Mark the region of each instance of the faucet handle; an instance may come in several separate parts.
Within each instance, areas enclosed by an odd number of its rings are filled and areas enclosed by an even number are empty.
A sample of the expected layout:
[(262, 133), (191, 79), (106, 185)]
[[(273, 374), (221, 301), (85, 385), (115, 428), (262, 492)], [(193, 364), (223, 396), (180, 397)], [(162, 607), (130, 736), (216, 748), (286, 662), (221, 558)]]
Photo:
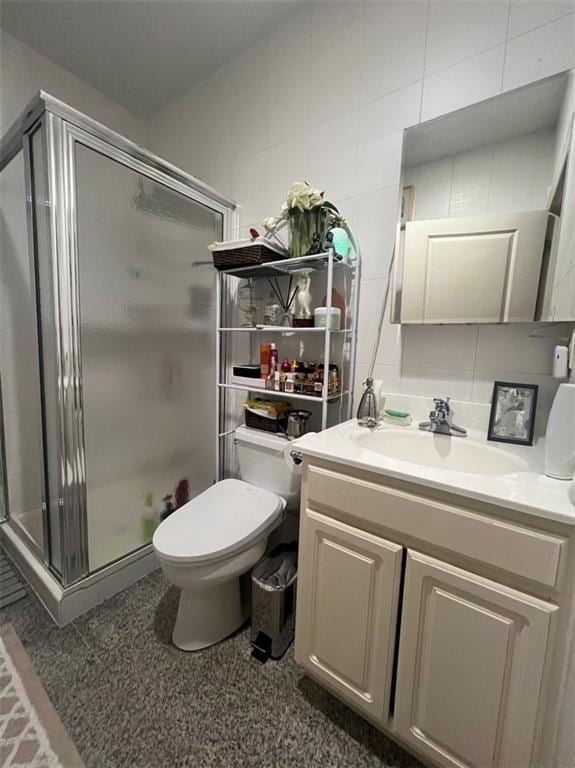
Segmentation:
[(445, 398), (433, 398), (433, 403), (436, 408), (442, 408), (448, 411), (450, 410), (450, 396)]

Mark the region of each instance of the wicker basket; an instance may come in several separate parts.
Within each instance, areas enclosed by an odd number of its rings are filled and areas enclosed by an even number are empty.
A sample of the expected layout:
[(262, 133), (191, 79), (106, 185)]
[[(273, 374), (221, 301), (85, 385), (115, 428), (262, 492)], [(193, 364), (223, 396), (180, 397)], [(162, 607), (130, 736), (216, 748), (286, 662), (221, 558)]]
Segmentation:
[(287, 257), (288, 254), (275, 249), (266, 242), (260, 239), (255, 241), (249, 240), (235, 244), (222, 244), (222, 247), (212, 250), (213, 262), (215, 268), (220, 271), (247, 266), (252, 266), (264, 264), (273, 261), (277, 261)]
[(263, 417), (246, 409), (245, 412), (245, 422), (247, 427), (273, 433), (285, 432), (287, 428), (287, 417), (281, 417), (276, 419)]

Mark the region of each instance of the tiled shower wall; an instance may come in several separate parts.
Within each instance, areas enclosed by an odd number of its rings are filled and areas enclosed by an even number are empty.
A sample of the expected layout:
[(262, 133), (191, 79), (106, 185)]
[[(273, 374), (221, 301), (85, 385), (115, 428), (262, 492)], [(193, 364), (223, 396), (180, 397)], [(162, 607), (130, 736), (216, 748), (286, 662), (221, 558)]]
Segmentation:
[[(152, 119), (148, 126), (151, 149), (240, 201), (242, 233), (265, 216), (279, 212), (288, 184), (302, 178), (325, 189), (327, 198), (337, 203), (358, 233), (364, 253), (357, 377), (365, 376), (376, 332), (377, 318), (392, 252), (398, 195), (403, 128), (575, 66), (575, 3), (514, 1), (452, 2), (319, 2), (289, 18), (271, 34)], [(542, 387), (539, 420), (541, 427), (557, 384), (550, 378), (552, 339), (533, 338), (534, 325), (522, 326), (384, 327), (377, 359), (376, 377), (384, 381), (384, 389), (425, 395), (447, 395), (466, 400), (489, 401), (494, 378), (538, 383)]]

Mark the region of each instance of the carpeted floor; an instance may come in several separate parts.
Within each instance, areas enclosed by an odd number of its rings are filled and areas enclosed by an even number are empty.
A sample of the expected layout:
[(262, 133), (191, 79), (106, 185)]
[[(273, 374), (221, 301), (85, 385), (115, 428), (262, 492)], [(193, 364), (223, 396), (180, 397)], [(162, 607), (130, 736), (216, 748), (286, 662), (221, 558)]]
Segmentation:
[(89, 768), (225, 768), (303, 768), (320, 766), (328, 768), (421, 768), (417, 761), (303, 675), (294, 662), (292, 648), (282, 660), (261, 665), (251, 659), (248, 632), (244, 629), (227, 641), (194, 655), (179, 651), (169, 642), (179, 596), (158, 571), (64, 628), (57, 628), (33, 595), (0, 611), (0, 623), (12, 622), (61, 719)]
[(0, 626), (0, 765), (6, 768), (85, 768), (84, 764), (48, 697), (13, 627), (8, 624)]

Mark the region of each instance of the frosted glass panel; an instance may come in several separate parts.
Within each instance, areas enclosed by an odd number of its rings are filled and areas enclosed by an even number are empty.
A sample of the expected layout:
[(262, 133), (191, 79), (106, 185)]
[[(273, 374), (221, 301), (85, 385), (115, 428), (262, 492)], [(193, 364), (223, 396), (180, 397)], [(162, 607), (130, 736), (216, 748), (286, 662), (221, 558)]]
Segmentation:
[(4, 431), (6, 456), (5, 463), (9, 517), (43, 550), (42, 479), (41, 447), (42, 443), (37, 327), (34, 272), (29, 254), (26, 209), (25, 173), (23, 156), (21, 152), (0, 172), (0, 354)]
[(208, 243), (223, 236), (221, 215), (78, 143), (76, 151), (81, 340), (89, 550), (91, 571), (149, 542), (152, 528), (147, 523), (150, 501), (157, 512), (165, 495), (173, 493), (181, 480), (187, 480), (191, 499), (215, 480), (215, 273), (209, 261)]

